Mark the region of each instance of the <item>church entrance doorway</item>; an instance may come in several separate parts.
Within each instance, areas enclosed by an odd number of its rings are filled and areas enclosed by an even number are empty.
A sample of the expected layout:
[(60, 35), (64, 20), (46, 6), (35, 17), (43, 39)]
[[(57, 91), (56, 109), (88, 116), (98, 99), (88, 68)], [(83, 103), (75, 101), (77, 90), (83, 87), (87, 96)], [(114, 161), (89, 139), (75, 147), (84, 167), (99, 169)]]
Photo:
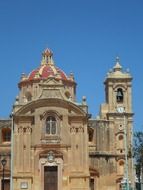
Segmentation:
[(45, 166), (44, 169), (44, 190), (58, 190), (58, 167), (56, 166)]

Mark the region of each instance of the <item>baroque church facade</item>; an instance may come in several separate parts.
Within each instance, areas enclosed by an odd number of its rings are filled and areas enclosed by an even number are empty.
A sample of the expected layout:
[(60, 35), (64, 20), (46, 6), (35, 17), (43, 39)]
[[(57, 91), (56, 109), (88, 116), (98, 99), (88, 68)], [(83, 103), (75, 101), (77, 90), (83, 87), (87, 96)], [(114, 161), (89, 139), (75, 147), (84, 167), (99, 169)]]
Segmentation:
[(134, 183), (132, 151), (132, 127), (133, 123), (132, 100), (132, 77), (129, 72), (124, 72), (118, 58), (114, 67), (107, 75), (104, 83), (105, 87), (105, 103), (101, 104), (100, 109), (100, 113), (98, 117), (92, 118), (90, 113), (88, 113), (88, 107), (85, 96), (80, 104), (76, 100), (76, 83), (72, 73), (68, 76), (60, 69), (56, 66), (53, 60), (53, 54), (48, 48), (43, 52), (41, 62), (39, 67), (35, 69), (27, 76), (23, 74), (18, 85), (19, 89), (19, 93), (14, 104), (11, 119), (0, 119), (0, 160), (6, 159), (6, 165), (3, 167), (0, 163), (0, 190), (2, 190), (3, 183), (6, 190), (19, 190), (23, 189), (30, 190), (121, 190), (121, 184), (125, 174), (128, 178), (132, 187)]

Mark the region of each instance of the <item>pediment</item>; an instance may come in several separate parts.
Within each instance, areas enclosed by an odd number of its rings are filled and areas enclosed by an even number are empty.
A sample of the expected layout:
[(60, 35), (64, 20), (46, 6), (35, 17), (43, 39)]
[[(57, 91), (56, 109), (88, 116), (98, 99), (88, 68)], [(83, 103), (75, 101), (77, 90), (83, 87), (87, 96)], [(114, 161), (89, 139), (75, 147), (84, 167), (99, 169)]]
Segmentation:
[(48, 79), (41, 82), (40, 85), (41, 87), (48, 86), (63, 86), (63, 85), (61, 80), (58, 80), (53, 77), (49, 77)]
[[(49, 106), (51, 110), (51, 106), (56, 107), (61, 107), (65, 109), (68, 109), (69, 115), (72, 117), (79, 115), (80, 116), (85, 116), (86, 114), (80, 107), (69, 101), (67, 101), (62, 98), (44, 98), (45, 95), (46, 96), (52, 96), (52, 92), (47, 91), (45, 92), (43, 92), (42, 96), (43, 98), (40, 98), (27, 104), (23, 106), (18, 110), (17, 109), (16, 115), (19, 115), (28, 113), (30, 111), (31, 113), (31, 109), (36, 109), (40, 107), (46, 107), (48, 108)], [(49, 92), (49, 94), (47, 93)], [(58, 93), (60, 93), (59, 91)], [(55, 95), (55, 92), (54, 93)]]
[(61, 89), (55, 88), (50, 88), (52, 89), (48, 88), (44, 88), (43, 90), (42, 88), (42, 92), (39, 98), (39, 99), (52, 98), (64, 99), (64, 98), (60, 90)]

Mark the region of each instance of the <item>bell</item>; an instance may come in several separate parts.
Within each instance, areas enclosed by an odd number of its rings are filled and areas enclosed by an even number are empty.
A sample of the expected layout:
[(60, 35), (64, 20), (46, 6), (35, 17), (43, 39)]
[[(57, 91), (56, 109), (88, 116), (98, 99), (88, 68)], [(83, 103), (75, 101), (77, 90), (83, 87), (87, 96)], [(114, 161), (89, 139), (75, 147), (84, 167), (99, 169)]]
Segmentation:
[(117, 93), (117, 101), (119, 102), (123, 101), (123, 94), (122, 90), (118, 90)]
[(118, 97), (122, 97), (123, 95), (121, 91), (118, 91), (117, 94)]

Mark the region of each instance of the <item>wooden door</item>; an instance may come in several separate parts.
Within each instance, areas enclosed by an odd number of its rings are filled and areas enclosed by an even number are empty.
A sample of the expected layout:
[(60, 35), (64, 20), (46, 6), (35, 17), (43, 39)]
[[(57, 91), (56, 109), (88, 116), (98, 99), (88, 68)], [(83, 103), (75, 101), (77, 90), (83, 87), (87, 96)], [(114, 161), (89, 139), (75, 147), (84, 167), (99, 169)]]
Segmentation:
[(58, 177), (57, 173), (58, 174), (57, 170), (57, 166), (45, 166), (44, 169), (44, 190), (58, 190)]

